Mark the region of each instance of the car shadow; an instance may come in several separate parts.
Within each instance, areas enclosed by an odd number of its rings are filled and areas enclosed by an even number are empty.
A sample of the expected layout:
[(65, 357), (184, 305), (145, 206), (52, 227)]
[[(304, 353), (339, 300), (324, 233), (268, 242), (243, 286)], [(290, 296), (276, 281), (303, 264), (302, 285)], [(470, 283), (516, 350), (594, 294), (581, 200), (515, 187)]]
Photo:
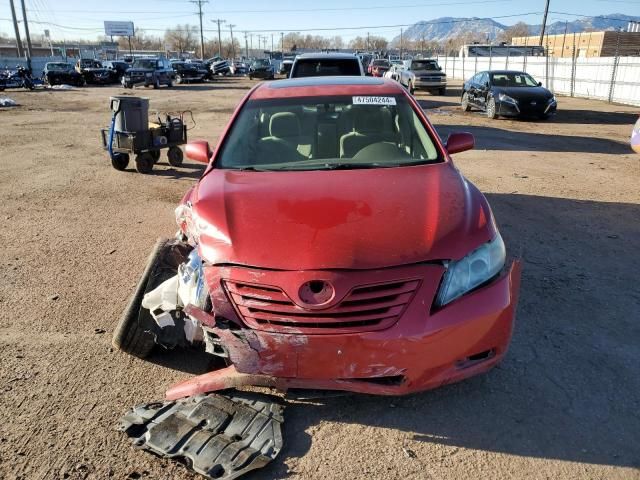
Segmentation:
[(417, 100), (418, 104), (425, 110), (434, 109), (444, 107), (452, 107), (459, 106), (459, 103), (447, 101), (443, 101), (438, 99), (433, 100), (429, 98), (422, 98)]
[(592, 110), (560, 110), (558, 114), (550, 119), (554, 123), (583, 124), (596, 124), (619, 125), (629, 125), (630, 129), (638, 119), (638, 113), (624, 112), (611, 112)]
[(589, 136), (569, 136), (508, 130), (496, 127), (492, 127), (469, 125), (454, 125), (436, 124), (435, 128), (444, 142), (450, 133), (462, 131), (474, 134), (477, 149), (494, 150), (551, 152), (576, 152), (610, 154), (631, 154), (629, 144), (608, 139)]
[(511, 250), (523, 249), (524, 266), (518, 316), (510, 351), (503, 363), (487, 374), (431, 391), (404, 397), (381, 397), (356, 395), (318, 400), (312, 403), (289, 402), (285, 412), (285, 447), (279, 460), (249, 479), (287, 476), (286, 458), (303, 457), (310, 448), (311, 439), (306, 432), (321, 424), (340, 423), (398, 430), (409, 434), (408, 448), (418, 449), (420, 442), (525, 457), (635, 468), (640, 467), (640, 448), (636, 439), (640, 424), (637, 407), (640, 402), (640, 353), (638, 315), (640, 308), (640, 293), (630, 285), (637, 285), (637, 253), (640, 249), (640, 205), (584, 201), (513, 194), (488, 194), (488, 199), (499, 221), (505, 242)]

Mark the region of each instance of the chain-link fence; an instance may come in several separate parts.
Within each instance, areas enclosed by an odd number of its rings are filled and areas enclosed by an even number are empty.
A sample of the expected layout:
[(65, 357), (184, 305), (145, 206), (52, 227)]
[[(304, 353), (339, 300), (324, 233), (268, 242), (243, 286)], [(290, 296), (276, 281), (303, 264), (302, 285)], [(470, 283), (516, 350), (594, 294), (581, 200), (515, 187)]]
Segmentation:
[(566, 58), (544, 57), (522, 57), (518, 56), (504, 57), (448, 57), (438, 56), (438, 62), (449, 78), (466, 80), (480, 71), (507, 69), (527, 72), (555, 93), (569, 96), (590, 98), (632, 105), (640, 105), (640, 57), (608, 57), (586, 58), (580, 57)]

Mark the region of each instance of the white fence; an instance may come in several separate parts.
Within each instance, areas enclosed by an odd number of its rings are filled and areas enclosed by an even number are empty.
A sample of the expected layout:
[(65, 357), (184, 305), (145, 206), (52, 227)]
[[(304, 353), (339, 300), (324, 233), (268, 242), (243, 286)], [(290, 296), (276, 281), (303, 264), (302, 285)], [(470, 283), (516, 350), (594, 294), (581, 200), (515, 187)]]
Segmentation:
[[(42, 74), (45, 65), (49, 62), (66, 62), (71, 64), (75, 64), (76, 59), (70, 57), (66, 59), (63, 57), (33, 57), (31, 61), (32, 65), (32, 74), (34, 78), (39, 78)], [(0, 70), (8, 69), (12, 69), (19, 65), (26, 67), (27, 63), (26, 59), (18, 57), (0, 57)]]
[(448, 57), (439, 56), (437, 60), (449, 78), (466, 80), (478, 72), (494, 69), (508, 69), (526, 71), (548, 88), (555, 93), (563, 95), (596, 99), (632, 105), (640, 105), (640, 57), (561, 58), (543, 57)]

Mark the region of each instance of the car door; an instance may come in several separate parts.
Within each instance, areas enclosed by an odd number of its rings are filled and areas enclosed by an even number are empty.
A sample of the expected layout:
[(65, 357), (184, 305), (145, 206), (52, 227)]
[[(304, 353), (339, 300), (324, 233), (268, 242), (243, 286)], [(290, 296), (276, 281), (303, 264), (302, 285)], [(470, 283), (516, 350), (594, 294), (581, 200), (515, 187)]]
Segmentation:
[(482, 72), (479, 76), (477, 88), (476, 99), (476, 103), (479, 108), (485, 109), (486, 107), (487, 97), (490, 90), (488, 85), (489, 81), (489, 77), (488, 72)]
[(480, 74), (476, 74), (468, 80), (467, 84), (467, 88), (466, 90), (469, 103), (473, 105), (477, 105), (476, 97), (478, 90), (478, 83)]

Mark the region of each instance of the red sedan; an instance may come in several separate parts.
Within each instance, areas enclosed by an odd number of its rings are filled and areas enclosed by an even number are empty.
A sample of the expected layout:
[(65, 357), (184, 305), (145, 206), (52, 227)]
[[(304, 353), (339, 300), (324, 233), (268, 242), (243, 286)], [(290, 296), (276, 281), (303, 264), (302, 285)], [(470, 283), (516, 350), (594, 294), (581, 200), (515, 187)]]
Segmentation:
[(473, 148), (475, 139), (468, 133), (452, 134), (444, 145), (417, 102), (395, 81), (366, 77), (328, 77), (285, 80), (257, 85), (241, 103), (213, 152), (205, 140), (187, 144), (187, 157), (209, 164), (200, 182), (188, 192), (176, 214), (185, 241), (194, 247), (189, 260), (200, 270), (206, 300), (184, 300), (184, 314), (200, 328), (208, 351), (225, 358), (228, 366), (174, 386), (166, 394), (171, 399), (243, 385), (341, 390), (392, 395), (427, 390), (487, 371), (505, 356), (511, 337), (520, 283), (520, 263), (507, 264), (505, 246), (486, 198), (456, 169), (450, 155)]

